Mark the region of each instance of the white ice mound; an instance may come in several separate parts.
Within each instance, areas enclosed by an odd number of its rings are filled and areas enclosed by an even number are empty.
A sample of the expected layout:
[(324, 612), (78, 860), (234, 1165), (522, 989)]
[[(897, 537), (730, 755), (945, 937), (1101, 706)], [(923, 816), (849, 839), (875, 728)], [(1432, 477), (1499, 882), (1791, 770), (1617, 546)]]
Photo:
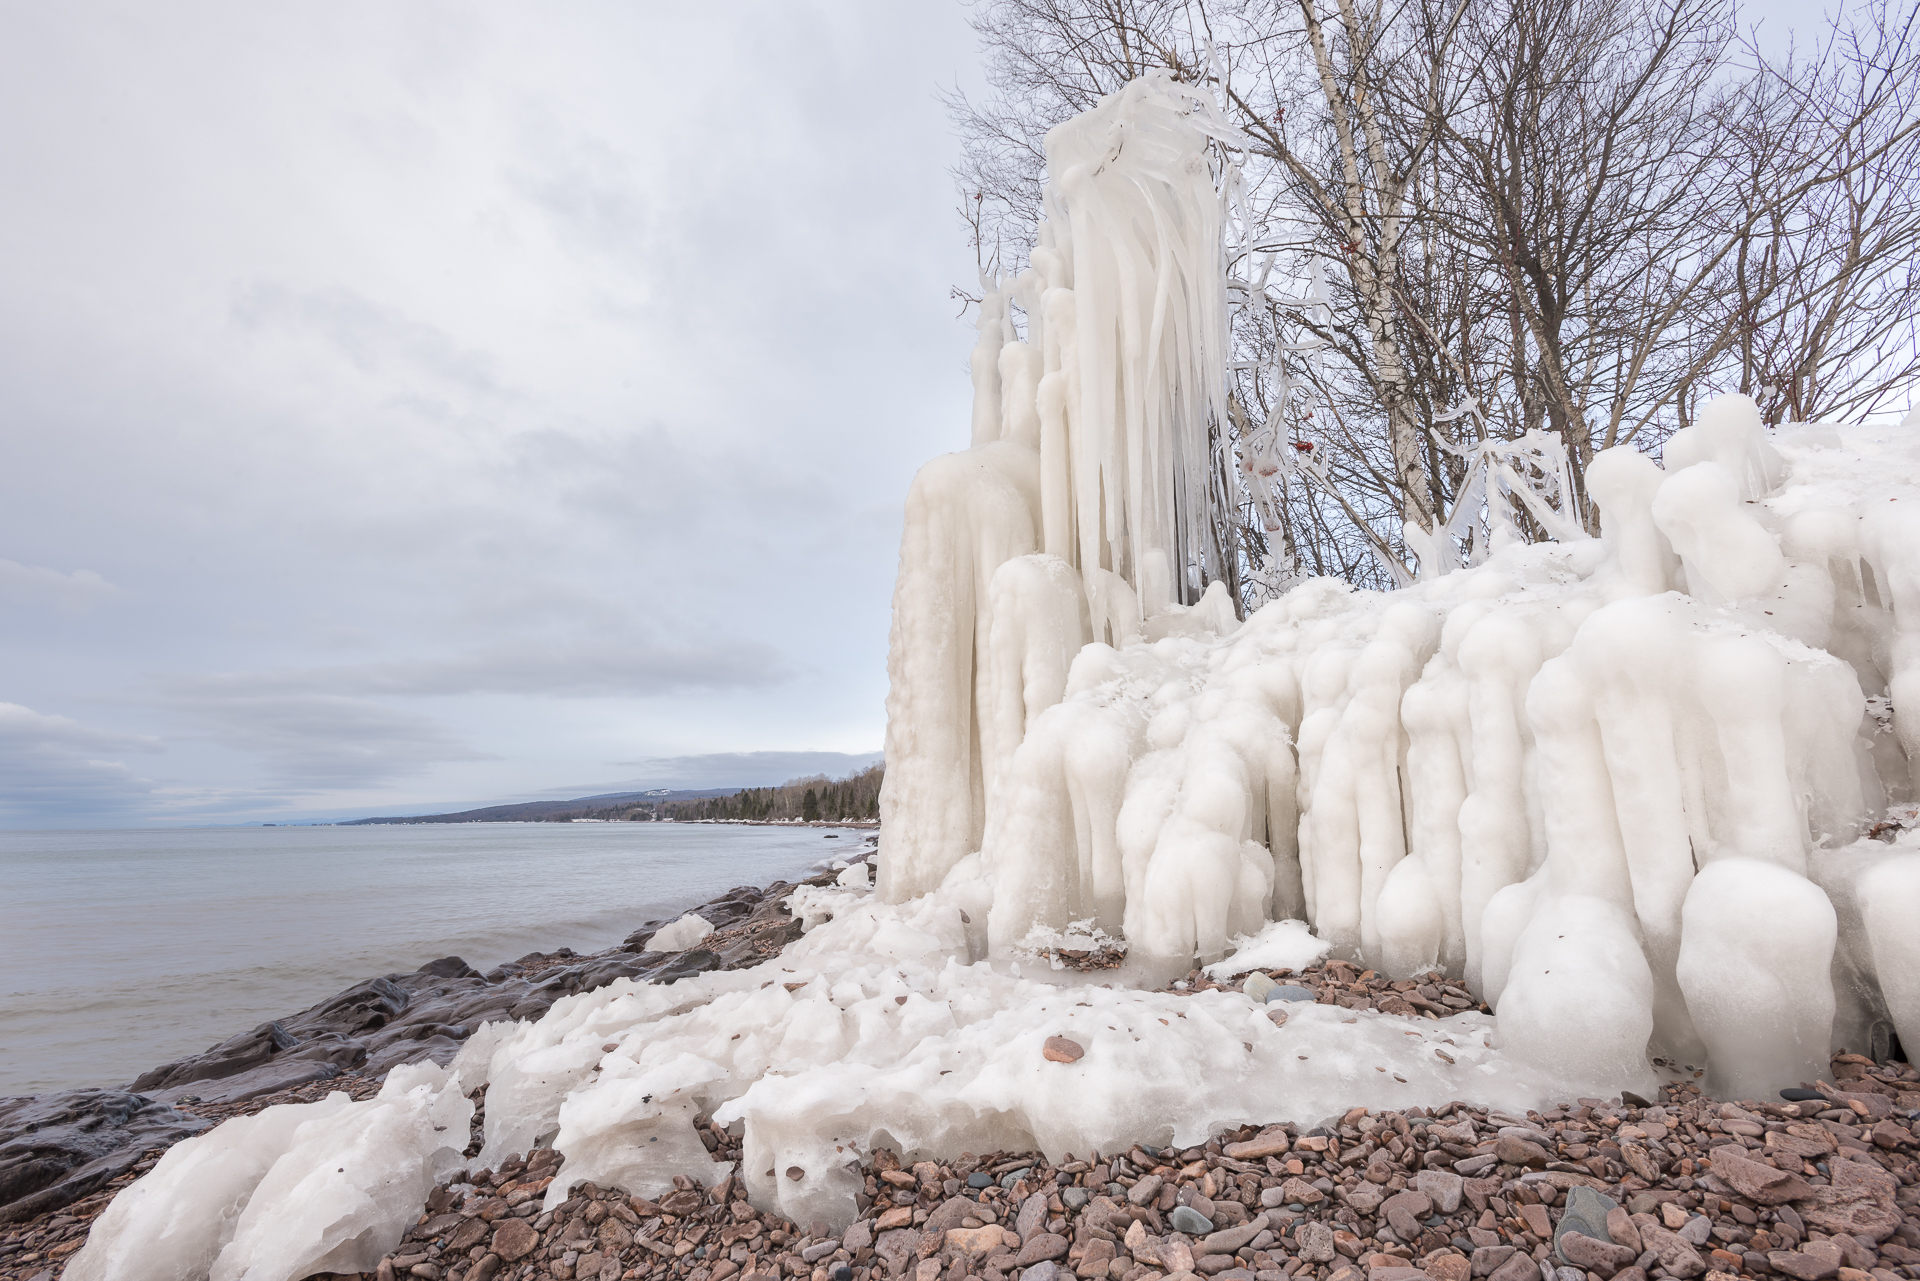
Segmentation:
[[(1225, 385), (1222, 207), (1207, 149), (1225, 127), (1207, 95), (1150, 74), (1047, 135), (1048, 180), (1029, 270), (990, 285), (980, 311), (971, 448), (928, 463), (909, 491), (894, 604), (879, 894), (896, 903), (939, 887), (972, 915), (971, 940), (1000, 958), (1085, 920), (1170, 976), (1223, 957), (1232, 939), (1298, 916), (1337, 953), (1402, 976), (1437, 965), (1465, 978), (1503, 1013), (1514, 1052), (1546, 1066), (1589, 1046), (1589, 1093), (1649, 1087), (1648, 1049), (1691, 1063), (1747, 1043), (1729, 1031), (1736, 983), (1782, 1019), (1792, 999), (1792, 1054), (1746, 1068), (1719, 1063), (1715, 1080), (1756, 1090), (1820, 1040), (1862, 1048), (1920, 1037), (1899, 921), (1920, 911), (1913, 878), (1873, 870), (1887, 846), (1841, 855), (1888, 806), (1920, 798), (1920, 417), (1898, 427), (1763, 428), (1752, 400), (1724, 396), (1666, 442), (1661, 463), (1623, 446), (1600, 452), (1584, 471), (1604, 536), (1595, 540), (1568, 512), (1533, 512), (1562, 542), (1534, 545), (1405, 531), (1432, 576), (1387, 594), (1314, 579), (1238, 623), (1213, 536), (1227, 474), (1213, 472)], [(1694, 877), (1729, 858), (1764, 863), (1794, 881), (1769, 880), (1791, 938), (1773, 950), (1751, 944), (1772, 922), (1703, 902)], [(1852, 884), (1869, 875), (1893, 889), (1893, 906), (1869, 902)], [(1833, 945), (1811, 896), (1824, 894), (1835, 912)]]
[[(546, 1196), (555, 1205), (581, 1180), (657, 1196), (681, 1173), (710, 1183), (728, 1171), (711, 1160), (691, 1123), (696, 1114), (744, 1127), (742, 1176), (756, 1204), (796, 1219), (844, 1224), (854, 1215), (859, 1165), (877, 1145), (908, 1154), (1040, 1148), (1056, 1156), (1139, 1141), (1186, 1144), (1245, 1121), (1292, 1117), (1311, 1124), (1354, 1104), (1400, 1107), (1471, 1097), (1525, 1109), (1569, 1088), (1556, 1073), (1517, 1064), (1498, 1050), (1489, 1019), (1473, 1013), (1435, 1022), (1320, 1006), (1296, 1006), (1283, 1027), (1241, 993), (1212, 991), (1192, 997), (1120, 986), (1111, 971), (1090, 975), (968, 961), (964, 910), (936, 893), (899, 906), (845, 895), (837, 912), (778, 958), (752, 970), (704, 974), (663, 988), (624, 981), (557, 1003), (546, 1017), (462, 1054), (454, 1070), (489, 1083), (484, 1164), (547, 1143), (566, 1157)], [(1073, 1065), (1047, 1061), (1041, 1048), (1055, 1034), (1075, 1038), (1087, 1052)]]
[(1314, 936), (1305, 921), (1290, 919), (1271, 922), (1252, 937), (1241, 937), (1229, 941), (1234, 950), (1228, 958), (1205, 966), (1204, 971), (1215, 978), (1228, 979), (1257, 970), (1290, 969), (1301, 972), (1326, 957), (1330, 945)]
[(171, 1148), (151, 1172), (113, 1199), (65, 1274), (81, 1281), (288, 1281), (324, 1272), (371, 1272), (399, 1242), (431, 1188), (460, 1164), (474, 1108), (443, 1069), (427, 1064), (394, 1068), (377, 1098), (357, 1103), (338, 1092), (317, 1103), (273, 1106), (252, 1117), (235, 1118)]
[[(1920, 912), (1920, 882), (1886, 874), (1892, 902), (1825, 919), (1896, 848), (1861, 838), (1867, 825), (1914, 796), (1912, 726), (1900, 690), (1920, 706), (1920, 493), (1920, 432), (1859, 427), (1769, 437), (1747, 403), (1732, 399), (1669, 443), (1679, 471), (1615, 450), (1593, 467), (1605, 538), (1504, 549), (1480, 565), (1386, 594), (1314, 579), (1234, 628), (1112, 646), (1085, 636), (1055, 703), (1030, 706), (1019, 739), (979, 802), (980, 850), (941, 876), (947, 891), (987, 918), (978, 940), (998, 957), (1032, 934), (1089, 917), (1170, 975), (1223, 956), (1232, 938), (1298, 916), (1337, 953), (1403, 976), (1437, 965), (1464, 977), (1496, 1007), (1511, 1052), (1554, 1070), (1577, 1056), (1589, 1065), (1583, 1093), (1651, 1087), (1650, 1054), (1700, 1064), (1717, 1048), (1716, 1082), (1749, 1093), (1799, 1082), (1821, 1047), (1869, 1046), (1920, 1032), (1902, 965), (1878, 964), (1908, 947), (1897, 915)], [(1759, 862), (1779, 873), (1773, 909), (1715, 910), (1694, 880), (1722, 859)], [(1791, 1051), (1747, 1062), (1734, 1011), (1782, 1027)], [(882, 893), (912, 891), (911, 861), (892, 868), (883, 844)], [(890, 825), (918, 822), (913, 790), (893, 795)], [(980, 700), (1001, 687), (990, 648)], [(918, 716), (900, 681), (895, 716)]]
[(643, 951), (660, 953), (682, 951), (694, 947), (714, 931), (715, 927), (708, 921), (694, 913), (690, 912), (655, 932), (644, 946)]

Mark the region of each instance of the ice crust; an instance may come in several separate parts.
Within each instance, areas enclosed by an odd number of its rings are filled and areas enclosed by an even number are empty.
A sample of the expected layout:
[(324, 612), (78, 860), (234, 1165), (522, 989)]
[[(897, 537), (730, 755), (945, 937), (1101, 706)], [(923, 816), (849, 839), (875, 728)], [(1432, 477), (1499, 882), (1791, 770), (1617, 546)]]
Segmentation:
[(376, 1098), (357, 1103), (338, 1092), (317, 1103), (277, 1105), (250, 1117), (234, 1118), (169, 1150), (152, 1171), (117, 1196), (94, 1224), (86, 1246), (74, 1256), (64, 1275), (78, 1281), (288, 1281), (322, 1272), (372, 1272), (415, 1219), (428, 1192), (459, 1166), (474, 1109), (455, 1078), (432, 1064), (396, 1066)]

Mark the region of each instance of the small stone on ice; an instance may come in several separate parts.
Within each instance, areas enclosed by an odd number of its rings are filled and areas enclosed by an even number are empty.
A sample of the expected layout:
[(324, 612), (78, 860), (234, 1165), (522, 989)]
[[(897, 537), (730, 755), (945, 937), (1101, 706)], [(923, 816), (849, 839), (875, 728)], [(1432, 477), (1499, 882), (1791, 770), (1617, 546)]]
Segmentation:
[(1317, 1002), (1318, 996), (1312, 989), (1298, 985), (1275, 985), (1263, 998), (1267, 1003), (1304, 1001), (1309, 1002)]
[(1054, 1035), (1046, 1040), (1043, 1051), (1044, 1057), (1051, 1062), (1071, 1063), (1080, 1059), (1086, 1053), (1083, 1046), (1069, 1038)]

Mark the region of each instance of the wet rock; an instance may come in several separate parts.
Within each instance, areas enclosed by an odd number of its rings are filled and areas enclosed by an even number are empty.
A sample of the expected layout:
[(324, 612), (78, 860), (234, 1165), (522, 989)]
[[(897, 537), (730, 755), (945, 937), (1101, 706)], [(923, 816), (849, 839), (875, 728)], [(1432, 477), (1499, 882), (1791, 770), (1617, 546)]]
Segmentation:
[(132, 1092), (89, 1089), (0, 1100), (0, 1223), (18, 1221), (55, 1210), (92, 1193), (132, 1169), (144, 1153), (208, 1129), (211, 1123)]

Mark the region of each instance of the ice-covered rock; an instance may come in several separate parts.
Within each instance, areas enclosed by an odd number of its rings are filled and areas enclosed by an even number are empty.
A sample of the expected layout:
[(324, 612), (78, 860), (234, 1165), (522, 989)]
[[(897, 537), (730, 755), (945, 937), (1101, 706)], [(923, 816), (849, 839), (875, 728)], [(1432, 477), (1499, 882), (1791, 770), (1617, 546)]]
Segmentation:
[(695, 913), (688, 913), (653, 933), (644, 946), (644, 952), (679, 952), (696, 946), (715, 930), (715, 925)]

